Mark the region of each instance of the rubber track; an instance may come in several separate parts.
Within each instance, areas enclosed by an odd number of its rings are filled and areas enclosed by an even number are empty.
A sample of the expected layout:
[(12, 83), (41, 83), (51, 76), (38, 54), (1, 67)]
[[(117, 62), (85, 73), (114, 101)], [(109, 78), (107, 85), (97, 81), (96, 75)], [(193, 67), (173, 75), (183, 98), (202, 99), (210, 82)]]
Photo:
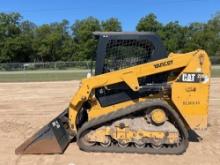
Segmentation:
[[(77, 143), (80, 149), (89, 152), (106, 152), (127, 153), (139, 153), (160, 154), (181, 154), (185, 152), (188, 146), (188, 132), (184, 124), (175, 110), (169, 105), (164, 101), (159, 99), (153, 99), (155, 100), (151, 100), (143, 102), (138, 103), (129, 107), (120, 109), (114, 112), (110, 113), (106, 115), (103, 115), (85, 123), (79, 130), (77, 134)], [(155, 106), (165, 108), (173, 118), (174, 121), (175, 119), (175, 125), (177, 126), (182, 138), (181, 142), (178, 146), (168, 147), (163, 146), (163, 147), (159, 149), (155, 149), (151, 147), (146, 145), (146, 147), (141, 149), (135, 147), (134, 145), (126, 147), (127, 148), (122, 148), (116, 145), (112, 145), (106, 148), (99, 145), (89, 146), (84, 145), (83, 141), (81, 140), (81, 136), (82, 137), (91, 130), (93, 130), (115, 120), (119, 119), (133, 113), (139, 112)]]

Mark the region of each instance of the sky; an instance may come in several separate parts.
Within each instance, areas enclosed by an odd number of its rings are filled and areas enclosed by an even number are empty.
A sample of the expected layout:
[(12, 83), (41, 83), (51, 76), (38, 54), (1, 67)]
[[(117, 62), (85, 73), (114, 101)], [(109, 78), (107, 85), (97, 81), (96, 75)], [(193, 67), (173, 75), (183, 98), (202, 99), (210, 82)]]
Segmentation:
[(165, 24), (171, 21), (178, 21), (182, 25), (188, 25), (193, 22), (205, 22), (211, 18), (218, 11), (220, 11), (220, 0), (0, 0), (0, 12), (18, 12), (22, 15), (24, 20), (29, 20), (33, 22), (38, 25), (60, 21), (63, 19), (67, 19), (71, 25), (76, 20), (85, 18), (89, 16), (93, 16), (101, 20), (105, 20), (111, 17), (117, 17), (122, 23), (123, 31), (135, 31), (135, 28), (140, 18), (152, 12), (156, 15), (159, 21)]

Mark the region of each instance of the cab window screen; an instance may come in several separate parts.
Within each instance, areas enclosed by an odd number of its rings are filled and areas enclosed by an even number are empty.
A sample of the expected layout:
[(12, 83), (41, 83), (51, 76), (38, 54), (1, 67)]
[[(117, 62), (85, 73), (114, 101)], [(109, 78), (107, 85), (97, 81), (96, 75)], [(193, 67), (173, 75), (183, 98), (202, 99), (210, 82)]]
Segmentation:
[(151, 42), (144, 40), (110, 40), (107, 45), (106, 50), (106, 54), (103, 73), (104, 72), (110, 72), (116, 70), (118, 70), (129, 67), (148, 62), (154, 50), (154, 47)]

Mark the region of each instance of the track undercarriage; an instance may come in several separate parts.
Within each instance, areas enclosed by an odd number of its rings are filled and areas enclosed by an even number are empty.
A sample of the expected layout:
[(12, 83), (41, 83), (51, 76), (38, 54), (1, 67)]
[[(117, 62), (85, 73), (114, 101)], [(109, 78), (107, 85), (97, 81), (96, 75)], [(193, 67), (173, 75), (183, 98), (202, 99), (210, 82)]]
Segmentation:
[[(108, 115), (99, 117), (88, 122), (79, 130), (78, 139), (78, 143), (79, 147), (85, 151), (102, 152), (130, 152), (145, 153), (168, 154), (180, 154), (186, 150), (188, 143), (188, 134), (182, 122), (179, 118), (177, 113), (167, 104), (162, 101), (149, 101), (138, 104), (119, 110)], [(153, 113), (159, 109), (165, 113), (165, 118), (160, 118), (162, 119), (160, 123), (156, 123), (153, 119)]]

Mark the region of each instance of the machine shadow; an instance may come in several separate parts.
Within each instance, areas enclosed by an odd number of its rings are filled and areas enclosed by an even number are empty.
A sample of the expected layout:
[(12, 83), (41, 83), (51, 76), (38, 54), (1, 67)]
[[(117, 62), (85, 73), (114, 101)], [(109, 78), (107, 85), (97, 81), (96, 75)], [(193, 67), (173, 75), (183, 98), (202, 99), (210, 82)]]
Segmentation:
[(200, 142), (202, 139), (202, 137), (197, 134), (194, 130), (190, 130), (188, 131), (189, 137), (189, 141), (192, 142)]

